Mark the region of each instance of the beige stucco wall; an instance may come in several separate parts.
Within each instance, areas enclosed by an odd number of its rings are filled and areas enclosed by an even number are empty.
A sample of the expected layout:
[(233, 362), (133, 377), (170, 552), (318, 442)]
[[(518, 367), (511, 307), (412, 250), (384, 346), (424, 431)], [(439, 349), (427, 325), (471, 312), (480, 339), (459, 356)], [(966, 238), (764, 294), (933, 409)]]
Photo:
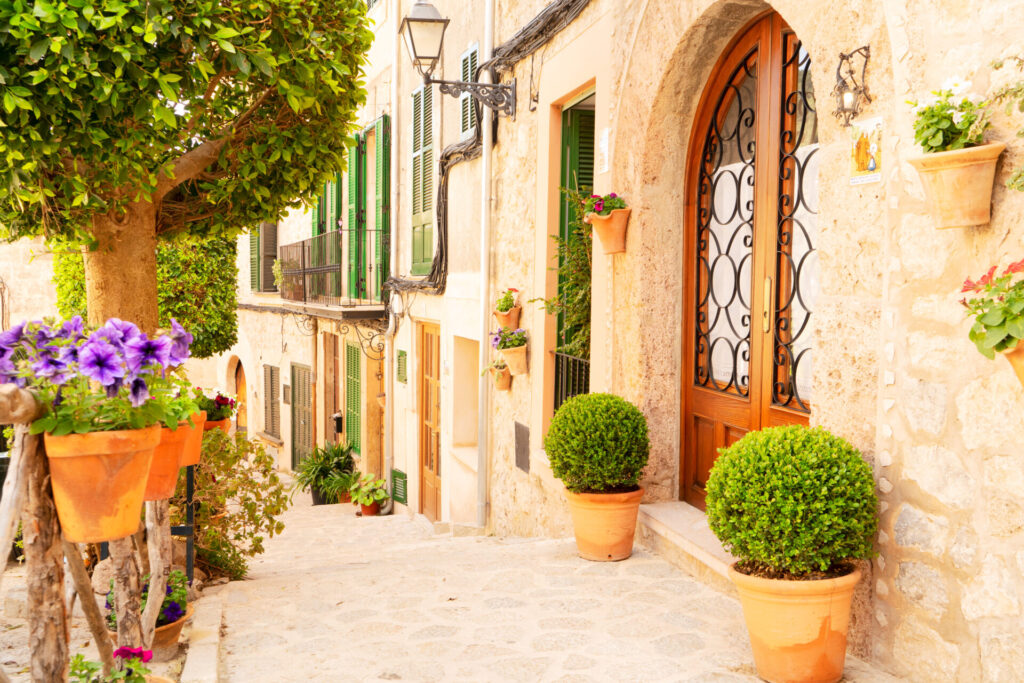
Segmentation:
[(41, 240), (21, 240), (0, 245), (0, 329), (27, 320), (33, 320), (57, 315), (56, 290), (52, 280), (53, 257)]

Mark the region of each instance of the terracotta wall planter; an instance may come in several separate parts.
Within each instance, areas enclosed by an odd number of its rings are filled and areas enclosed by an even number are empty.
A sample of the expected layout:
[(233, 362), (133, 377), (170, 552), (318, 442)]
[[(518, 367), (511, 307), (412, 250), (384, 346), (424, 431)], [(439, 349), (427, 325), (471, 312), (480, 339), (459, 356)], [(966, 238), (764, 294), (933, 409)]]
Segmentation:
[(379, 515), (379, 510), (380, 506), (379, 502), (375, 502), (370, 505), (364, 505), (360, 504), (361, 512), (363, 516), (375, 516)]
[(626, 232), (631, 208), (613, 209), (609, 214), (604, 216), (594, 213), (587, 214), (584, 220), (592, 225), (605, 254), (625, 253)]
[(144, 497), (146, 501), (167, 499), (173, 496), (177, 481), (180, 464), (190, 431), (182, 427), (188, 423), (179, 423), (178, 429), (172, 431), (167, 428), (162, 428), (160, 441), (154, 452)]
[[(192, 604), (188, 603), (183, 617), (172, 623), (157, 627), (154, 632), (152, 648), (155, 661), (166, 661), (173, 658), (176, 653), (181, 632), (186, 621), (192, 617), (194, 612)], [(107, 630), (114, 649), (118, 648), (116, 631)]]
[(502, 391), (509, 391), (511, 387), (512, 377), (508, 367), (502, 368), (496, 368), (492, 367), (490, 370), (497, 390)]
[(779, 580), (748, 576), (730, 567), (729, 574), (738, 590), (759, 676), (770, 683), (832, 683), (840, 680), (843, 674), (853, 590), (862, 575), (859, 570), (835, 579), (799, 581)]
[(95, 543), (123, 538), (132, 534), (138, 529), (145, 487), (154, 451), (160, 440), (160, 427), (155, 425), (146, 429), (99, 432), (55, 437), (45, 433), (44, 442), (49, 463), (54, 499), (64, 535), (68, 541), (75, 543)]
[(501, 349), (502, 357), (508, 367), (508, 371), (513, 375), (522, 375), (528, 373), (528, 367), (527, 352), (528, 344), (523, 346), (512, 348)]
[(204, 431), (215, 429), (219, 429), (226, 434), (229, 434), (230, 422), (230, 418), (223, 418), (225, 419), (214, 421), (207, 421), (204, 425)]
[(189, 433), (185, 443), (180, 464), (182, 468), (199, 464), (201, 456), (203, 434), (205, 430), (206, 411), (202, 411), (192, 416), (194, 426), (190, 426), (187, 422), (183, 423), (185, 428)]
[(492, 311), (500, 327), (507, 327), (513, 329), (517, 329), (519, 326), (521, 311), (521, 306), (517, 304), (507, 312), (501, 312), (497, 310)]
[(1010, 363), (1014, 370), (1021, 384), (1024, 385), (1024, 341), (1018, 343), (1017, 347), (1011, 350), (1002, 353)]
[(909, 160), (921, 177), (930, 211), (938, 228), (968, 227), (987, 224), (990, 220), (991, 198), (997, 160), (1006, 145), (1002, 143), (991, 143), (965, 149), (933, 153)]
[(566, 490), (572, 518), (578, 553), (582, 558), (595, 561), (619, 561), (631, 556), (637, 522), (638, 510), (644, 491), (640, 487), (637, 491), (625, 493), (576, 493)]

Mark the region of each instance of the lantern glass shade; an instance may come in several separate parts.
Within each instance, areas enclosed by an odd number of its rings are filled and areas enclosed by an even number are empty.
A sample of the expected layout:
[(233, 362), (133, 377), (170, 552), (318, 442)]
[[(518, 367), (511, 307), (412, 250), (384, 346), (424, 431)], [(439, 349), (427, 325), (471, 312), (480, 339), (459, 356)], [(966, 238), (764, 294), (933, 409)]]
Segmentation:
[(403, 21), (400, 29), (412, 62), (423, 76), (427, 76), (432, 73), (441, 55), (444, 35), (449, 20), (441, 17), (437, 9), (428, 3), (421, 0), (414, 5)]
[(843, 111), (854, 111), (856, 102), (856, 93), (846, 89), (842, 94), (842, 102), (841, 107)]

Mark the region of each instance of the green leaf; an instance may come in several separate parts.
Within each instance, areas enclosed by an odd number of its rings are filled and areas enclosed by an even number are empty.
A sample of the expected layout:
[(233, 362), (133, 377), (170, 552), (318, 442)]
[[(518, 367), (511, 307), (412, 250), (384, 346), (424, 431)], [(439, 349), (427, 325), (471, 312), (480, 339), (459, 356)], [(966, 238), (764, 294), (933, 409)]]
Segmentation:
[(1002, 324), (1005, 319), (1005, 312), (997, 308), (989, 311), (978, 318), (978, 322), (986, 326), (997, 326)]
[(47, 37), (34, 43), (29, 50), (29, 61), (33, 63), (39, 60), (45, 55), (51, 42), (51, 38)]

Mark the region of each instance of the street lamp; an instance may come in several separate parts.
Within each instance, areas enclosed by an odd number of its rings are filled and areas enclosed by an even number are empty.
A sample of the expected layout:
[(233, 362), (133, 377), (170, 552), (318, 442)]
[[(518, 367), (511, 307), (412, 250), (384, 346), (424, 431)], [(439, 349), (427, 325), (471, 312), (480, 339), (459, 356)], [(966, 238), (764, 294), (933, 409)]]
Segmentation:
[(400, 29), (412, 62), (424, 79), (425, 87), (437, 82), (440, 93), (456, 96), (467, 93), (483, 105), (514, 118), (516, 101), (515, 79), (509, 84), (499, 84), (437, 80), (431, 77), (441, 56), (444, 34), (450, 19), (443, 18), (435, 7), (425, 0), (418, 0), (403, 20)]
[[(870, 56), (870, 46), (863, 46), (850, 53), (839, 53), (839, 63), (836, 70), (836, 84), (833, 91), (833, 95), (836, 99), (837, 107), (833, 113), (838, 119), (842, 119), (842, 124), (845, 128), (850, 126), (850, 120), (860, 113), (862, 100), (870, 103), (872, 99), (868, 91), (866, 80), (866, 70)], [(853, 63), (853, 59), (859, 55), (863, 61), (861, 67), (860, 80), (858, 81)]]

